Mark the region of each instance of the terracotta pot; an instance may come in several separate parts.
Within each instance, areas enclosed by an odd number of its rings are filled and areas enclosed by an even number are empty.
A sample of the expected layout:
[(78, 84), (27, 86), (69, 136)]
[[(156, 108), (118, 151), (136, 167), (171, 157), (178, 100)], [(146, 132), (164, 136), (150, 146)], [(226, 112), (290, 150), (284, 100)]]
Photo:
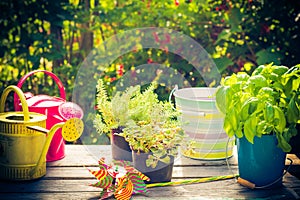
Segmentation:
[(150, 153), (142, 153), (138, 154), (137, 152), (133, 151), (132, 152), (133, 164), (134, 168), (135, 168), (150, 178), (150, 181), (144, 181), (147, 183), (152, 183), (169, 182), (171, 181), (174, 163), (174, 157), (171, 157), (171, 162), (168, 164), (164, 163), (159, 161), (156, 167), (155, 168), (149, 167), (146, 166), (146, 159), (148, 158), (149, 154)]
[(115, 160), (119, 160), (132, 161), (132, 152), (130, 147), (127, 141), (122, 136), (114, 135), (114, 133), (118, 133), (122, 132), (122, 128), (117, 128), (119, 129), (113, 129), (112, 132), (111, 142), (112, 152), (112, 158)]

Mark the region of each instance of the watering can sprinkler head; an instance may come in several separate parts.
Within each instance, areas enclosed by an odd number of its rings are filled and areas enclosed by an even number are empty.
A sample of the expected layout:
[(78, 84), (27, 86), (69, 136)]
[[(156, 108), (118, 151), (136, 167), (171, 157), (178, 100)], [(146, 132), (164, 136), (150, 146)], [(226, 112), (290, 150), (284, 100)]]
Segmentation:
[(37, 164), (35, 168), (30, 172), (32, 176), (41, 165), (46, 157), (47, 152), (49, 148), (50, 144), (55, 132), (58, 130), (56, 129), (62, 128), (62, 136), (65, 140), (69, 142), (77, 140), (81, 135), (83, 131), (84, 125), (81, 119), (77, 118), (72, 118), (64, 122), (62, 122), (54, 125), (50, 130), (37, 126), (27, 126), (27, 128), (42, 132), (48, 134), (47, 137), (44, 147)]
[(81, 135), (83, 131), (84, 126), (82, 120), (78, 118), (72, 118), (68, 120), (67, 120), (63, 126), (62, 129), (62, 135), (65, 140), (70, 142), (73, 141), (78, 140)]

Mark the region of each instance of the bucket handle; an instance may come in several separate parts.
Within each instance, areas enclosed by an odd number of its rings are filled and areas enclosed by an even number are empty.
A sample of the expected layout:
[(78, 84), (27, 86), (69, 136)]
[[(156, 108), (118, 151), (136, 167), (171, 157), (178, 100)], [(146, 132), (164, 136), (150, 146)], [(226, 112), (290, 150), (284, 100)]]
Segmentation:
[(26, 101), (25, 96), (21, 89), (19, 87), (12, 85), (10, 86), (8, 86), (3, 92), (2, 97), (1, 95), (0, 108), (0, 113), (3, 113), (4, 111), (5, 106), (5, 102), (9, 93), (12, 91), (14, 91), (16, 96), (18, 96), (21, 101), (22, 105), (22, 107), (24, 115), (24, 121), (28, 121), (30, 120), (29, 115), (28, 105)]
[[(24, 83), (25, 82), (27, 78), (36, 73), (41, 72), (46, 73), (44, 74), (48, 75), (54, 80), (58, 87), (60, 92), (60, 97), (65, 100), (66, 98), (66, 96), (65, 89), (60, 79), (53, 73), (49, 71), (45, 70), (35, 70), (28, 73), (21, 78), (17, 85), (17, 87), (21, 88)], [(15, 94), (14, 97), (14, 107), (16, 111), (20, 110), (19, 101), (18, 97), (17, 99), (17, 94)]]
[(292, 165), (293, 164), (293, 160), (289, 158), (287, 158), (290, 162), (290, 164), (286, 170), (279, 178), (272, 182), (266, 185), (262, 186), (255, 186), (255, 184), (247, 180), (240, 177), (237, 177), (237, 183), (239, 183), (239, 184), (249, 188), (252, 189), (265, 189), (271, 186), (281, 180), (282, 180), (283, 177), (288, 171)]
[[(174, 110), (175, 110), (177, 109), (173, 106), (172, 99), (173, 93), (178, 90), (178, 86), (176, 83), (175, 87), (171, 90), (169, 97), (169, 102)], [(194, 114), (198, 116), (203, 116), (207, 115), (203, 112), (199, 112), (191, 111), (185, 110), (187, 111), (181, 111), (181, 113), (190, 114)]]
[(173, 106), (172, 99), (173, 93), (178, 90), (178, 86), (176, 83), (175, 87), (171, 90), (168, 100), (169, 100), (169, 102), (174, 110), (175, 110), (177, 109)]

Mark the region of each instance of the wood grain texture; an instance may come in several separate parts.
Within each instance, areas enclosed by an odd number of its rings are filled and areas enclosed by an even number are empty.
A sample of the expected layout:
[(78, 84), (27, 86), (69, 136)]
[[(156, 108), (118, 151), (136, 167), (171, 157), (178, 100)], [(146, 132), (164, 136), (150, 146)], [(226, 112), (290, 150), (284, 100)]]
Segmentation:
[[(88, 172), (87, 168), (93, 169), (97, 169), (98, 158), (105, 157), (107, 163), (111, 163), (111, 153), (109, 145), (100, 146), (92, 145), (66, 145), (66, 157), (58, 161), (47, 163), (47, 174), (43, 177), (37, 180), (21, 182), (6, 181), (0, 180), (0, 199), (94, 199), (98, 199), (100, 194), (100, 189), (88, 185), (97, 182), (95, 178)], [(255, 198), (272, 199), (300, 199), (300, 180), (288, 172), (283, 179), (283, 187), (270, 190), (251, 190), (240, 185), (233, 179), (185, 185), (149, 188), (150, 193), (146, 196), (140, 195), (134, 195), (132, 199), (228, 199), (251, 199)], [(211, 161), (195, 160), (180, 156), (175, 161), (175, 165), (173, 171), (172, 181), (188, 180), (214, 176), (229, 175), (238, 172), (236, 154), (228, 160), (230, 168), (229, 170), (225, 160)], [(293, 155), (288, 155), (294, 160), (293, 165), (289, 170), (299, 170), (300, 164), (299, 159)]]

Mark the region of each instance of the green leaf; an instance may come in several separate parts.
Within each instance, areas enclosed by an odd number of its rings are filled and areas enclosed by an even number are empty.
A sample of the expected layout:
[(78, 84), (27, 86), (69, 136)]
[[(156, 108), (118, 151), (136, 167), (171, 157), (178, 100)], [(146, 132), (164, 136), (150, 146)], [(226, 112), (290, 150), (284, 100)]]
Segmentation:
[(265, 65), (261, 65), (256, 68), (255, 69), (252, 74), (251, 76), (254, 76), (260, 74), (266, 66)]
[(228, 41), (230, 38), (232, 33), (231, 33), (229, 29), (226, 29), (222, 30), (222, 31), (218, 36), (218, 38), (215, 43), (218, 44), (220, 41), (225, 40), (223, 41)]
[(267, 63), (273, 63), (279, 65), (280, 63), (280, 61), (283, 57), (283, 55), (278, 52), (272, 52), (271, 48), (267, 48), (269, 49), (264, 49), (259, 51), (259, 52), (256, 53), (257, 58), (256, 62), (260, 65)]
[(222, 86), (219, 86), (216, 91), (216, 105), (219, 111), (223, 113), (224, 115), (226, 112), (226, 87)]
[(295, 101), (295, 97), (293, 97), (290, 101), (287, 108), (287, 119), (288, 123), (297, 123), (300, 117), (300, 113)]
[(152, 162), (150, 159), (146, 159), (146, 166), (149, 167), (151, 166)]
[(230, 138), (231, 137), (234, 136), (235, 132), (232, 127), (231, 120), (230, 116), (228, 115), (226, 115), (224, 120), (224, 124), (223, 126), (224, 130), (227, 134)]
[(257, 98), (253, 97), (250, 97), (252, 98), (247, 99), (245, 103), (243, 104), (240, 112), (241, 118), (243, 121), (247, 120), (250, 115), (256, 111), (259, 100)]
[(228, 67), (229, 66), (233, 65), (235, 63), (232, 60), (226, 57), (221, 57), (219, 58), (215, 58), (213, 59), (216, 65), (217, 66), (220, 73), (224, 72)]
[(250, 77), (247, 73), (243, 72), (238, 72), (237, 75), (237, 81), (240, 82), (246, 82)]
[(289, 68), (285, 66), (280, 65), (278, 66), (273, 66), (272, 70), (273, 68), (273, 73), (278, 74), (276, 75), (281, 76), (288, 71)]
[(267, 128), (268, 125), (266, 121), (260, 121), (257, 126), (257, 136), (260, 137), (264, 134), (268, 133), (266, 132)]
[(239, 138), (243, 137), (244, 135), (242, 130), (243, 124), (244, 123), (240, 122), (238, 128), (238, 129), (239, 130), (235, 131), (235, 135)]
[(264, 118), (265, 118), (267, 122), (271, 123), (273, 121), (275, 114), (274, 108), (273, 107), (270, 103), (266, 103), (265, 105), (264, 114)]
[(275, 93), (273, 89), (269, 87), (262, 87), (258, 92), (257, 98), (261, 99), (262, 100), (266, 101), (272, 104), (274, 101), (275, 96), (274, 95)]
[(238, 32), (242, 31), (241, 26), (240, 27), (241, 20), (244, 16), (240, 9), (235, 7), (233, 9), (232, 8), (228, 14), (228, 23), (230, 24), (231, 28), (231, 32)]
[(255, 116), (257, 115), (252, 115), (245, 121), (244, 128), (244, 134), (246, 138), (249, 142), (253, 144), (254, 141), (253, 141), (256, 134), (256, 129), (258, 121), (257, 117)]
[(278, 124), (275, 125), (276, 130), (278, 130), (278, 132), (282, 133), (284, 130), (286, 126), (286, 119), (284, 113), (279, 107), (275, 106), (273, 107), (275, 112), (274, 111), (275, 116), (274, 114), (275, 117), (274, 118), (278, 120)]
[(226, 86), (231, 86), (237, 83), (237, 74), (233, 74), (230, 76), (225, 77), (223, 81), (222, 82), (223, 85)]
[(278, 142), (278, 147), (283, 148), (281, 149), (285, 152), (290, 152), (291, 150), (291, 146), (284, 137), (283, 134), (284, 133), (277, 133), (276, 135)]
[(261, 75), (253, 75), (255, 76), (251, 76), (248, 80), (249, 85), (250, 85), (255, 88), (258, 88), (267, 87), (268, 85), (267, 79), (265, 77)]
[(160, 158), (160, 161), (165, 162), (163, 163), (169, 164), (171, 159), (170, 160), (170, 156), (165, 156), (164, 158)]
[(249, 111), (250, 103), (246, 103), (248, 102), (244, 103), (244, 104), (241, 109), (240, 113), (241, 119), (242, 121), (246, 121), (248, 119), (249, 115)]
[(238, 110), (234, 108), (233, 107), (232, 112), (231, 119), (232, 117), (231, 123), (234, 131), (237, 131), (238, 130), (239, 120), (240, 122), (239, 116), (237, 111)]

